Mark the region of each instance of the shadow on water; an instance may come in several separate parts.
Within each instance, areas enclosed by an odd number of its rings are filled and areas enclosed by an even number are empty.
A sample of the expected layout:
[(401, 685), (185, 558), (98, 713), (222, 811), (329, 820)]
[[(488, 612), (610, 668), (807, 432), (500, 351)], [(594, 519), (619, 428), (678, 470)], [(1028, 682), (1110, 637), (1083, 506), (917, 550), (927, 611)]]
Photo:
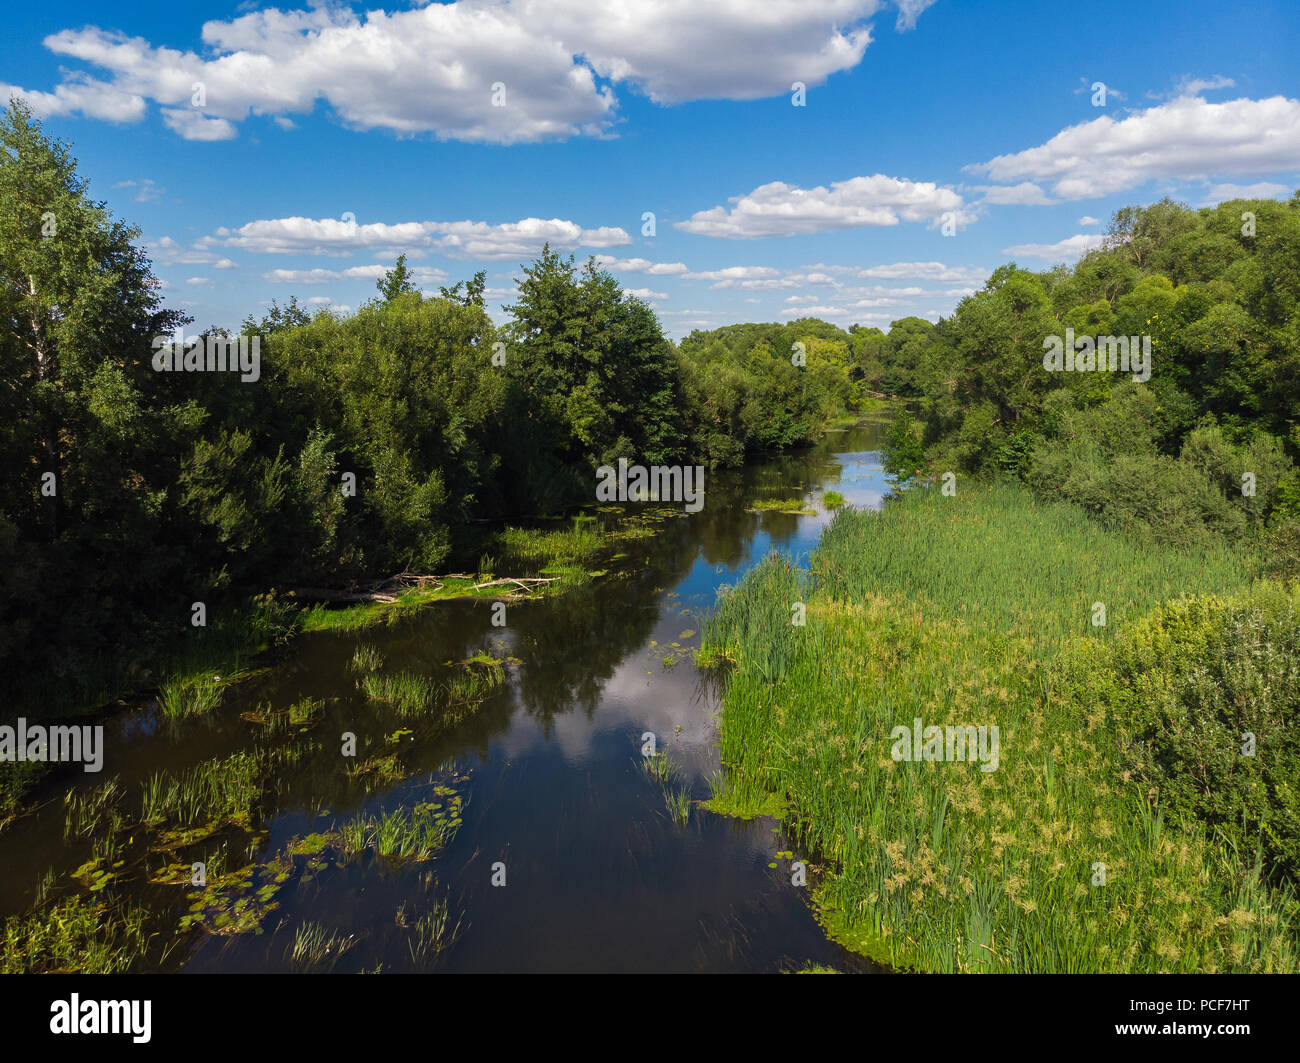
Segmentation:
[[(642, 770), (642, 735), (651, 731), (692, 801), (709, 797), (709, 775), (718, 770), (716, 696), (692, 663), (702, 621), (718, 590), (774, 549), (805, 563), (830, 515), (819, 502), (824, 490), (835, 489), (852, 505), (876, 507), (887, 489), (877, 455), (881, 425), (870, 421), (832, 434), (820, 446), (710, 478), (703, 511), (668, 515), (650, 536), (623, 544), (607, 575), (558, 598), (509, 604), (506, 627), (493, 627), (491, 602), (462, 600), (438, 604), (390, 626), (300, 637), (263, 674), (236, 687), (213, 716), (174, 727), (144, 708), (108, 720), (106, 777), (115, 773), (135, 803), (147, 778), (246, 750), (252, 743), (291, 745), (300, 752), (278, 765), (259, 815), (228, 849), (223, 866), (256, 865), (259, 871), (221, 896), (225, 904), (245, 890), (249, 933), (207, 924), (180, 937), (160, 966), (193, 971), (294, 970), (293, 944), (312, 923), (338, 935), (334, 970), (559, 971), (776, 971), (819, 964), (861, 970), (869, 965), (826, 939), (779, 851), (791, 848), (772, 820), (737, 821), (690, 806), (684, 823), (672, 814), (659, 783)], [(363, 695), (349, 662), (361, 643), (380, 652), (384, 672), (446, 677), (479, 652), (507, 661), (501, 682), (474, 713), (450, 728), (435, 718), (409, 721)], [(459, 827), (431, 861), (320, 860), (318, 839), (359, 815), (409, 811), (420, 806), (453, 808)], [(29, 904), (37, 880), (50, 867), (63, 878), (85, 862), (90, 844), (63, 842), (63, 805), (56, 800), (0, 835), (0, 912)], [(187, 915), (183, 887), (131, 881), (121, 887), (165, 924)], [(458, 934), (428, 965), (411, 948), (414, 925), (443, 911)], [(811, 499), (815, 515), (752, 510), (755, 499)], [(306, 699), (321, 699), (320, 711), (291, 723), (267, 715)], [(342, 733), (356, 735), (356, 757), (341, 756)], [(504, 864), (505, 886), (491, 884), (498, 864)], [(147, 858), (151, 869), (168, 862), (165, 853)]]

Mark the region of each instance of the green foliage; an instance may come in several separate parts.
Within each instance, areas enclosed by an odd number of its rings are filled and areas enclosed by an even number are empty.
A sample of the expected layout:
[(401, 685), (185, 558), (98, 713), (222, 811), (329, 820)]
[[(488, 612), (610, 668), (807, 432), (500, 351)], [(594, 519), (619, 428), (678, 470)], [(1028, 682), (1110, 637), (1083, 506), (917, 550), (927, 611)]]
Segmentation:
[[(1005, 264), (924, 341), (923, 323), (895, 322), (888, 335), (859, 334), (854, 341), (879, 367), (879, 380), (896, 395), (918, 396), (925, 421), (926, 465), (980, 475), (1012, 475), (1046, 497), (1073, 501), (1120, 528), (1172, 544), (1258, 539), (1271, 522), (1285, 520), (1300, 450), (1300, 314), (1300, 201), (1242, 200), (1196, 211), (1165, 200), (1147, 207), (1123, 208), (1113, 218), (1105, 246), (1074, 265), (1035, 273)], [(1071, 328), (1077, 337), (1123, 336), (1150, 340), (1151, 379), (1135, 383), (1129, 374), (1106, 371), (1051, 372), (1043, 367), (1044, 339), (1064, 336)], [(895, 475), (918, 466), (910, 434), (899, 430), (889, 438), (887, 465)], [(1241, 214), (1256, 214), (1256, 236), (1242, 234)], [(1253, 493), (1244, 489), (1246, 473), (1253, 477)]]
[[(725, 769), (709, 807), (730, 814), (780, 814), (785, 831), (827, 867), (815, 892), (824, 923), (842, 943), (896, 966), (954, 972), (1293, 971), (1300, 967), (1295, 891), (1262, 875), (1245, 831), (1237, 848), (1220, 844), (1220, 827), (1166, 801), (1153, 805), (1114, 723), (1164, 735), (1107, 697), (1129, 690), (1110, 662), (1134, 652), (1129, 676), (1140, 677), (1148, 665), (1167, 711), (1188, 727), (1227, 714), (1220, 738), (1234, 726), (1230, 701), (1183, 687), (1216, 661), (1234, 677), (1224, 686), (1228, 699), (1268, 691), (1257, 726), (1288, 751), (1265, 768), (1295, 778), (1294, 743), (1279, 732), (1294, 715), (1295, 690), (1280, 683), (1295, 654), (1294, 612), (1241, 609), (1244, 625), (1221, 632), (1222, 656), (1202, 648), (1209, 629), (1170, 635), (1174, 645), (1144, 642), (1145, 614), (1172, 594), (1238, 592), (1246, 578), (1230, 550), (1188, 551), (1136, 543), (1089, 520), (1077, 507), (1039, 502), (1022, 486), (960, 487), (956, 496), (909, 490), (878, 514), (852, 509), (836, 514), (811, 561), (811, 589), (775, 558), (754, 568), (707, 623), (701, 657), (736, 661), (722, 705), (721, 756)], [(918, 717), (928, 726), (998, 726), (1001, 759), (995, 771), (969, 761), (894, 761), (890, 732)], [(807, 601), (807, 627), (793, 629), (777, 610), (796, 598)], [(1091, 603), (1102, 597), (1109, 607), (1107, 627), (1091, 627)], [(1284, 838), (1294, 821), (1255, 804)], [(1098, 861), (1107, 868), (1104, 886), (1094, 881)]]
[[(1300, 641), (1300, 594), (1265, 588), (1252, 596), (1239, 598), (1205, 597), (1182, 600), (1160, 607), (1115, 648), (1108, 661), (1085, 672), (1086, 684), (1076, 694), (1091, 704), (1104, 706), (1120, 737), (1128, 770), (1137, 781), (1151, 785), (1166, 812), (1192, 817), (1219, 830), (1236, 850), (1251, 857), (1261, 845), (1270, 865), (1292, 877), (1300, 870)], [(1247, 754), (1247, 734), (1255, 737)]]
[[(739, 465), (748, 455), (805, 444), (817, 439), (836, 414), (855, 403), (857, 394), (849, 375), (854, 363), (849, 334), (820, 320), (804, 319), (784, 324), (750, 324), (730, 326), (707, 332), (691, 332), (678, 349), (686, 427), (692, 460), (711, 467)], [(801, 354), (804, 365), (795, 364)]]

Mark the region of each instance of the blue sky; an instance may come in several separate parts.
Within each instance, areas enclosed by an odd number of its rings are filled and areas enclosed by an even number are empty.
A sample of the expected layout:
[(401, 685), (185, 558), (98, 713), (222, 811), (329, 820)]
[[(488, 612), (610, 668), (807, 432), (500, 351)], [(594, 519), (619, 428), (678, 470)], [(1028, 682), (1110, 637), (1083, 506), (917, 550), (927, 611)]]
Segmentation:
[[(548, 238), (564, 251), (605, 257), (626, 288), (650, 300), (670, 336), (744, 320), (785, 320), (808, 313), (844, 326), (946, 314), (996, 266), (1012, 259), (1035, 269), (1073, 260), (1098, 239), (1115, 208), (1171, 196), (1196, 207), (1244, 194), (1287, 198), (1300, 184), (1300, 3), (1263, 0), (1243, 8), (1200, 0), (1071, 4), (964, 0), (713, 0), (466, 2), (388, 7), (122, 4), (27, 5), (11, 12), (0, 54), (0, 92), (25, 96), (53, 134), (71, 143), (94, 195), (141, 229), (170, 305), (183, 307), (199, 325), (231, 325), (290, 295), (347, 311), (375, 294), (374, 276), (403, 250), (426, 291), (485, 269), (494, 317), (513, 290), (513, 278)], [(806, 85), (804, 107), (792, 103), (794, 82)], [(654, 212), (655, 235), (643, 235), (644, 213)]]

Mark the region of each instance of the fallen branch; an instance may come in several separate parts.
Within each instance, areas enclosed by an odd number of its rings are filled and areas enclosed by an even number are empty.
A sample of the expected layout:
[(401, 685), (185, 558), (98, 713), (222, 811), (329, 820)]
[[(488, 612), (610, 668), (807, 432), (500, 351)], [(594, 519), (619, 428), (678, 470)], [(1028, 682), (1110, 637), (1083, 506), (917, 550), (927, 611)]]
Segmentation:
[(505, 583), (513, 583), (527, 590), (533, 585), (547, 583), (556, 581), (558, 577), (554, 578), (526, 578), (522, 579), (510, 578), (504, 578), (492, 580), (484, 583), (475, 585), (473, 589), (480, 589)]
[[(432, 585), (435, 590), (440, 589), (450, 580), (472, 581), (474, 577), (468, 574), (450, 574), (442, 576), (415, 574), (404, 572), (369, 584), (359, 589), (347, 590), (308, 587), (294, 589), (289, 593), (297, 598), (309, 601), (343, 604), (355, 604), (368, 602), (395, 603), (405, 590)], [(472, 590), (512, 583), (527, 591), (538, 585), (553, 582), (559, 578), (514, 578), (506, 577), (473, 585)]]

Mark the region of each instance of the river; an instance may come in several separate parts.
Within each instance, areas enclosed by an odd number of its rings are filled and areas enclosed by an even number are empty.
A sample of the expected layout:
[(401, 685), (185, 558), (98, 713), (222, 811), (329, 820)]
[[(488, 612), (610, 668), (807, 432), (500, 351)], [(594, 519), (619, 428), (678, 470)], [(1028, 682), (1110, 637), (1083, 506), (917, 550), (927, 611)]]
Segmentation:
[[(333, 970), (411, 970), (410, 923), (441, 901), (460, 930), (432, 968), (443, 971), (794, 971), (813, 964), (844, 970), (867, 969), (867, 963), (828, 940), (813, 916), (806, 886), (791, 885), (789, 843), (771, 819), (737, 820), (692, 807), (685, 825), (670, 814), (660, 785), (641, 769), (643, 737), (649, 731), (695, 802), (710, 796), (709, 776), (717, 772), (717, 691), (692, 664), (702, 623), (718, 592), (773, 549), (805, 563), (830, 515), (819, 500), (831, 488), (855, 506), (878, 507), (887, 488), (877, 452), (883, 425), (872, 420), (830, 433), (818, 446), (710, 477), (703, 511), (675, 514), (655, 525), (655, 534), (623, 544), (604, 576), (559, 597), (509, 604), (505, 627), (493, 626), (490, 601), (439, 602), (397, 623), (356, 632), (303, 635), (273, 656), (269, 669), (233, 689), (213, 715), (177, 727), (146, 705), (104, 719), (109, 756), (104, 776), (117, 775), (134, 809), (146, 778), (248, 748), (260, 726), (244, 717), (313, 697), (326, 700), (322, 715), (283, 735), (313, 742), (314, 753), (280, 769), (265, 809), (233, 863), (263, 864), (291, 844), (363, 813), (384, 813), (459, 794), (461, 824), (433, 860), (404, 864), (375, 859), (316, 861), (300, 855), (264, 910), (252, 906), (258, 933), (188, 931), (149, 966), (190, 972), (293, 970), (289, 947), (306, 919), (352, 939)], [(464, 722), (434, 734), (394, 720), (362, 695), (349, 663), (359, 642), (375, 646), (388, 668), (433, 675), (479, 652), (512, 659), (504, 683)], [(0, 833), (0, 913), (24, 907), (47, 868), (63, 882), (88, 858), (89, 842), (64, 842), (62, 803), (54, 786), (42, 808)], [(149, 883), (142, 872), (118, 887), (165, 925), (188, 910), (176, 885)], [(812, 499), (816, 515), (752, 511), (755, 498)], [(340, 757), (342, 732), (358, 735), (358, 758)], [(154, 852), (143, 865), (157, 870), (170, 858)], [(381, 765), (372, 772), (355, 772), (361, 762)]]

